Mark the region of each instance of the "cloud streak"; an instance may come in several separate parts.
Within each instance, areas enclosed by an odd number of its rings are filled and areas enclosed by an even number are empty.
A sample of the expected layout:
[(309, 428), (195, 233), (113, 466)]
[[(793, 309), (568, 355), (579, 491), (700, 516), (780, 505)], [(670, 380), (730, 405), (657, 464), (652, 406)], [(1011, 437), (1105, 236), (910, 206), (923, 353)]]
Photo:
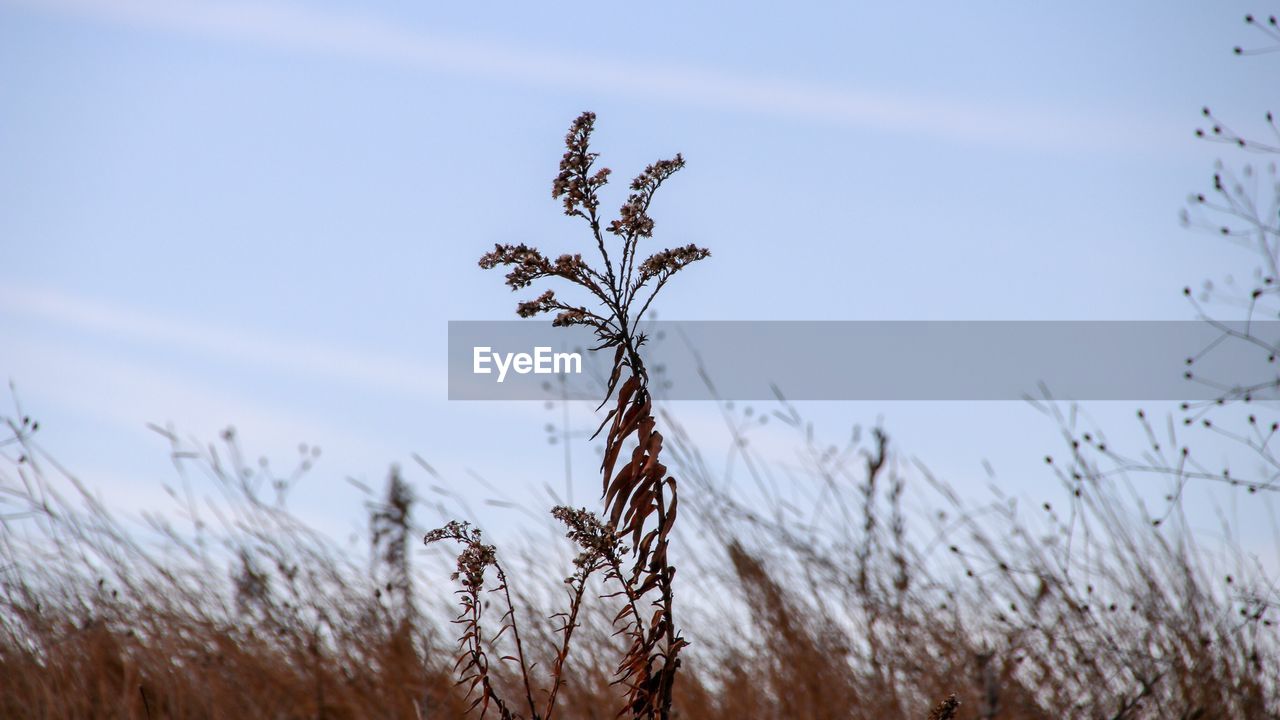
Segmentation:
[(481, 42), (403, 26), (378, 18), (291, 5), (185, 0), (0, 0), (0, 4), (167, 32), (178, 32), (290, 50), (340, 56), (431, 72), (476, 77), (563, 90), (579, 90), (832, 125), (976, 144), (1035, 149), (1065, 150), (1133, 148), (1136, 143), (1160, 143), (1181, 132), (1143, 118), (1118, 117), (1114, 111), (1091, 113), (1079, 109), (1032, 107), (897, 97), (828, 86), (763, 79), (693, 67), (611, 61)]
[(0, 290), (0, 310), (98, 334), (138, 341), (167, 349), (178, 349), (251, 367), (266, 368), (291, 375), (300, 374), (360, 387), (435, 400), (447, 398), (446, 374), (438, 368), (379, 353), (359, 351), (302, 340), (283, 340), (273, 336), (173, 319), (126, 307), (110, 305), (74, 295), (50, 290), (4, 283)]

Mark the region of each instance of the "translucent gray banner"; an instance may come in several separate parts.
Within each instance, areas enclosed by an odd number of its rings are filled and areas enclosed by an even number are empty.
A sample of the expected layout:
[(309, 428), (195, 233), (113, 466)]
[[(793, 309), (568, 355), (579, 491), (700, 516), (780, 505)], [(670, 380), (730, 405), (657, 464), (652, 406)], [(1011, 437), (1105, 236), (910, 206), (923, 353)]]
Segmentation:
[[(649, 339), (643, 349), (655, 394), (669, 400), (775, 400), (775, 386), (791, 400), (1019, 400), (1029, 396), (1074, 400), (1212, 400), (1232, 393), (1260, 400), (1277, 400), (1277, 375), (1272, 348), (1280, 341), (1280, 322), (1124, 321), (662, 321), (643, 328)], [(450, 321), (448, 331), (448, 384), (450, 400), (543, 400), (561, 398), (598, 399), (614, 353), (592, 350), (595, 336), (586, 328), (554, 328), (549, 321)]]

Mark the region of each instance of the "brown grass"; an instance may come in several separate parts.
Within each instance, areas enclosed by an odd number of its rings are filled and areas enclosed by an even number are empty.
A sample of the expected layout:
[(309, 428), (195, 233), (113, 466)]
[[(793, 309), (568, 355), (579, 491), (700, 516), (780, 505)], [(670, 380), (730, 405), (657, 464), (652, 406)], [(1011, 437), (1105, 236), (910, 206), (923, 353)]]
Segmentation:
[[(1171, 523), (1157, 529), (1126, 506), (1100, 477), (1085, 485), (1076, 503), (1074, 530), (1050, 508), (1029, 528), (1002, 502), (967, 509), (945, 484), (911, 472), (940, 506), (920, 533), (904, 519), (905, 472), (883, 436), (817, 474), (796, 492), (829, 497), (831, 480), (860, 520), (808, 525), (760, 517), (714, 487), (677, 432), (679, 468), (704, 502), (689, 505), (688, 521), (704, 539), (683, 556), (691, 581), (681, 588), (694, 641), (673, 704), (678, 718), (907, 718), (928, 716), (965, 718), (1267, 718), (1280, 714), (1274, 585), (1246, 566), (1209, 571), (1206, 554)], [(443, 576), (387, 546), (417, 544), (406, 487), (394, 473), (384, 502), (370, 505), (373, 551), (360, 562), (257, 493), (270, 484), (231, 459), (240, 455), (233, 436), (205, 456), (175, 439), (174, 458), (187, 472), (205, 472), (203, 491), (219, 490), (217, 510), (184, 506), (169, 517), (190, 527), (181, 531), (155, 516), (146, 531), (119, 520), (42, 455), (19, 420), (11, 422), (4, 475), (3, 598), (0, 608), (0, 717), (369, 718), (461, 717), (470, 703), (453, 681), (453, 643), (425, 607), (440, 607)], [(557, 710), (559, 718), (612, 718), (626, 693), (611, 681), (619, 640), (611, 636), (611, 618), (587, 604)], [(530, 628), (524, 642), (539, 674), (556, 656), (557, 626), (543, 607), (556, 604), (555, 579), (544, 559), (517, 569), (525, 591), (515, 601)], [(516, 677), (496, 671), (494, 680), (512, 687)]]

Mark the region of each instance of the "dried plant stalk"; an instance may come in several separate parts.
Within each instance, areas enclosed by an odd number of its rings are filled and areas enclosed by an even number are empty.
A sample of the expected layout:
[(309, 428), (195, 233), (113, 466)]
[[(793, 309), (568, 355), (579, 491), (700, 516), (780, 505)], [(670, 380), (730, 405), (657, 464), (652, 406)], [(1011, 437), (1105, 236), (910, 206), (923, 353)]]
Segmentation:
[[(669, 539), (678, 513), (677, 483), (660, 460), (664, 437), (657, 431), (647, 373), (640, 351), (647, 338), (637, 329), (655, 297), (675, 273), (710, 255), (706, 249), (693, 245), (663, 249), (639, 261), (640, 241), (652, 237), (655, 223), (648, 212), (658, 188), (685, 165), (682, 156), (652, 163), (631, 182), (629, 195), (614, 220), (605, 225), (599, 213), (601, 188), (608, 183), (609, 169), (595, 167), (598, 154), (589, 149), (596, 116), (590, 112), (581, 114), (570, 127), (551, 195), (562, 202), (565, 214), (586, 221), (600, 261), (595, 267), (578, 254), (564, 254), (553, 260), (528, 245), (498, 245), (480, 259), (481, 268), (507, 267), (506, 284), (516, 291), (548, 277), (564, 280), (591, 299), (589, 304), (565, 302), (551, 290), (516, 306), (522, 318), (555, 312), (554, 326), (589, 326), (599, 342), (595, 351), (613, 350), (613, 363), (601, 407), (614, 402), (595, 435), (604, 432), (604, 455), (601, 466), (604, 521), (585, 510), (557, 507), (552, 513), (569, 528), (569, 536), (582, 547), (570, 585), (568, 610), (553, 616), (565, 623), (558, 629), (562, 639), (553, 662), (551, 684), (541, 715), (537, 710), (523, 653), (517, 653), (531, 717), (552, 716), (589, 576), (598, 571), (619, 590), (605, 597), (624, 599), (614, 621), (631, 643), (618, 665), (616, 681), (627, 688), (623, 714), (638, 718), (669, 718), (680, 652), (687, 644), (676, 626), (674, 614), (674, 569), (668, 557)], [(498, 567), (492, 547), (481, 544), (478, 529), (450, 526), (427, 537), (427, 542), (449, 538), (464, 544), (457, 577), (462, 581), (462, 673), (473, 689), (478, 688), (482, 715), (492, 702), (506, 718), (509, 707), (499, 699), (490, 678), (476, 606), (487, 566)], [(499, 569), (507, 610), (502, 631), (510, 629), (519, 649), (518, 625)]]

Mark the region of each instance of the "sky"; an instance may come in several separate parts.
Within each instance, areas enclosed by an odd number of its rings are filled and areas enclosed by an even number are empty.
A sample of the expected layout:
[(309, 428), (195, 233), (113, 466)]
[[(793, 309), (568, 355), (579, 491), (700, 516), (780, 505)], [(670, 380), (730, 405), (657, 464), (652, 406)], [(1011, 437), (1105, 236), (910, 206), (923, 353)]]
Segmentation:
[[(678, 151), (689, 161), (656, 202), (657, 243), (706, 245), (714, 256), (673, 282), (657, 308), (665, 319), (1157, 320), (1193, 317), (1180, 288), (1253, 270), (1248, 253), (1177, 224), (1185, 197), (1205, 188), (1222, 148), (1193, 140), (1202, 104), (1245, 118), (1261, 117), (1274, 84), (1274, 61), (1233, 57), (1229, 48), (1253, 39), (1240, 19), (1255, 6), (1237, 3), (672, 3), (578, 5), (174, 0), (0, 0), (0, 373), (43, 426), (43, 445), (90, 485), (126, 507), (163, 504), (157, 488), (173, 471), (154, 423), (207, 443), (232, 424), (249, 451), (288, 463), (303, 441), (325, 451), (298, 503), (324, 527), (361, 527), (349, 478), (377, 485), (391, 464), (423, 457), (464, 495), (516, 497), (562, 477), (562, 450), (548, 445), (544, 425), (560, 417), (539, 403), (450, 403), (443, 369), (447, 320), (509, 319), (517, 299), (475, 260), (496, 242), (526, 242), (557, 252), (586, 247), (581, 229), (562, 214), (549, 192), (568, 122), (588, 108), (599, 115), (595, 146), (619, 179)], [(985, 493), (987, 460), (1005, 489), (1038, 497), (1052, 484), (1041, 459), (1058, 441), (1054, 426), (1020, 403), (817, 403), (806, 409), (841, 438), (850, 424), (883, 422), (902, 448), (963, 488)], [(711, 445), (724, 439), (714, 408), (686, 404), (675, 410)], [(1106, 421), (1132, 417), (1132, 403), (1093, 408)], [(584, 474), (575, 502), (590, 502)]]

